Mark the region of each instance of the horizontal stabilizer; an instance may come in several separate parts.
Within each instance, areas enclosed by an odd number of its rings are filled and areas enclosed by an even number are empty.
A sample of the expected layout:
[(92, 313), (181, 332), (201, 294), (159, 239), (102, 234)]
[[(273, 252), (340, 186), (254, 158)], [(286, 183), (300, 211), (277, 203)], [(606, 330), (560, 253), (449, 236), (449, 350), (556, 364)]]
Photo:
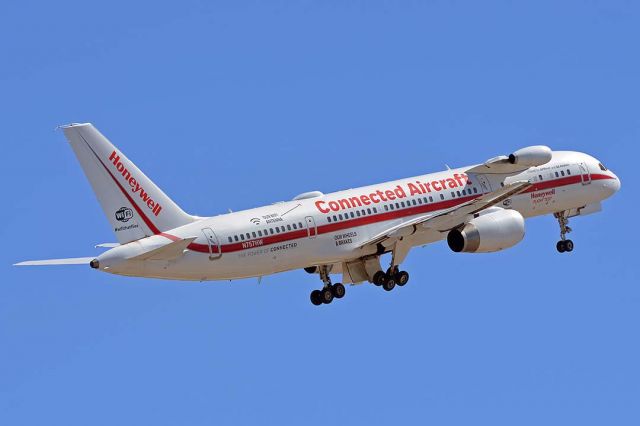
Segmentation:
[(189, 238), (181, 239), (152, 250), (146, 252), (128, 259), (130, 260), (170, 260), (182, 256), (187, 248), (197, 237), (191, 237)]
[(80, 258), (51, 259), (45, 260), (39, 260), (25, 261), (14, 264), (14, 266), (36, 266), (59, 265), (88, 265), (96, 257), (82, 257)]

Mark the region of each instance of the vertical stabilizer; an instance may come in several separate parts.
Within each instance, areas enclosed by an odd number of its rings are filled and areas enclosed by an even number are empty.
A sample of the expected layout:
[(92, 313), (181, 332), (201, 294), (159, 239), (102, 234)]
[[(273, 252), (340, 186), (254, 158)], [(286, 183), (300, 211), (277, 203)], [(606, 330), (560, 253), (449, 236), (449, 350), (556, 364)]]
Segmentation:
[(116, 235), (118, 241), (122, 244), (169, 230), (193, 222), (194, 218), (186, 213), (177, 205), (120, 151), (90, 123), (62, 125), (64, 133), (76, 155)]

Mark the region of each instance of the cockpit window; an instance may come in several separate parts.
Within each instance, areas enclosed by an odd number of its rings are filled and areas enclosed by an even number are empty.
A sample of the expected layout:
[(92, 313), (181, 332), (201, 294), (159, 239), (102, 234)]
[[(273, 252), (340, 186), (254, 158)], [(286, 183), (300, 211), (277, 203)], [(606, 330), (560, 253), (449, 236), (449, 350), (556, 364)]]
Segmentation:
[(601, 170), (603, 171), (607, 171), (607, 168), (601, 163), (598, 164), (598, 165)]

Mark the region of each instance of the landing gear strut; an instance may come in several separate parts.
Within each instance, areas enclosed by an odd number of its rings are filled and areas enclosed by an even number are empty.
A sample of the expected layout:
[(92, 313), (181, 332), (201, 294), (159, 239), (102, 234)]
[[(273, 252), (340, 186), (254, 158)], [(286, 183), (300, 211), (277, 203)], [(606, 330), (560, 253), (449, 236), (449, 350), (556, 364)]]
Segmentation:
[(332, 284), (328, 273), (328, 269), (326, 265), (321, 265), (319, 268), (320, 277), (324, 284), (324, 287), (320, 290), (313, 290), (310, 295), (311, 303), (317, 306), (323, 304), (329, 304), (335, 299), (343, 298), (346, 292), (344, 285), (340, 283)]
[(568, 211), (563, 211), (554, 213), (554, 216), (558, 221), (560, 228), (560, 234), (561, 240), (557, 242), (556, 247), (558, 252), (562, 253), (565, 252), (571, 252), (574, 247), (572, 240), (566, 238), (566, 234), (571, 232), (573, 230), (568, 226), (569, 220), (567, 216)]

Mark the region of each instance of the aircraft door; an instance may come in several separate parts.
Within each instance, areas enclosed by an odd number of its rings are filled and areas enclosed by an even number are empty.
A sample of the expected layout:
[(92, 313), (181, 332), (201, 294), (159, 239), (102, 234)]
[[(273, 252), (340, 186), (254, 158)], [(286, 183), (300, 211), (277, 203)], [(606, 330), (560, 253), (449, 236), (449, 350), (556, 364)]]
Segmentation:
[(579, 166), (581, 176), (582, 184), (586, 185), (591, 183), (591, 176), (590, 172), (586, 163), (580, 163)]
[(311, 238), (315, 238), (317, 235), (317, 229), (315, 221), (313, 217), (308, 215), (305, 219), (306, 221), (308, 237)]
[(209, 259), (214, 260), (220, 258), (222, 254), (221, 249), (218, 238), (211, 228), (202, 228), (202, 231), (206, 238), (209, 249)]

